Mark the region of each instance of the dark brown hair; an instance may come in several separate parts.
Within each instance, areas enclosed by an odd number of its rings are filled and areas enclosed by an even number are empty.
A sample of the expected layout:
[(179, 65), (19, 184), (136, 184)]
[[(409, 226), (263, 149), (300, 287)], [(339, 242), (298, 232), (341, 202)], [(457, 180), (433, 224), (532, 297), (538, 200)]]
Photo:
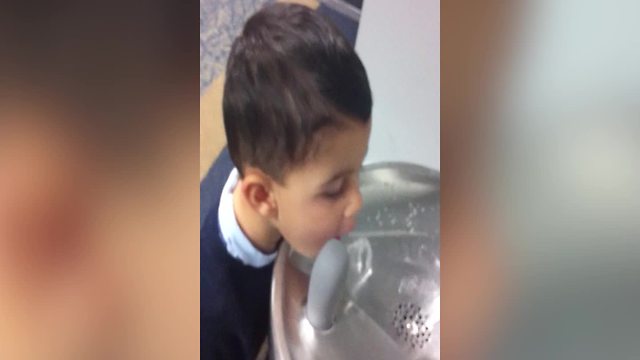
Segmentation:
[(345, 121), (355, 121), (365, 124), (369, 121), (372, 107), (372, 98), (366, 72), (363, 65), (353, 48), (334, 26), (311, 9), (301, 5), (279, 3), (267, 6), (252, 16), (246, 23), (242, 33), (233, 43), (227, 65), (223, 102), (224, 123), (231, 158), (241, 174), (245, 165), (255, 166), (277, 180), (281, 180), (287, 168), (305, 161), (311, 152), (311, 146), (318, 131), (329, 126), (338, 126)]

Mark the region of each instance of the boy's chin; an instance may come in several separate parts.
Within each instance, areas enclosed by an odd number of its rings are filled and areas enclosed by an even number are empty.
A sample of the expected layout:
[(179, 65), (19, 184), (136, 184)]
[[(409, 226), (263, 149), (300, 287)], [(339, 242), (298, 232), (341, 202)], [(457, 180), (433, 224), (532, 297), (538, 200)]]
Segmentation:
[(313, 244), (316, 246), (296, 246), (293, 244), (289, 243), (289, 244), (293, 249), (294, 251), (303, 256), (312, 259), (314, 259), (318, 254), (322, 248), (330, 239), (327, 239), (317, 244)]

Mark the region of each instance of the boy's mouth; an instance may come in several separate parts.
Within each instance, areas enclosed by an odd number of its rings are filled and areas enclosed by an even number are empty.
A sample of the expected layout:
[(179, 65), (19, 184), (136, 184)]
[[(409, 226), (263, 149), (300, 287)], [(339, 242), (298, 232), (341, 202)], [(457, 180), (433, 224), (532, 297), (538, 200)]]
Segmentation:
[(351, 232), (355, 227), (355, 221), (352, 221), (348, 223), (347, 222), (346, 226), (343, 226), (335, 237), (337, 240), (341, 240), (341, 238)]

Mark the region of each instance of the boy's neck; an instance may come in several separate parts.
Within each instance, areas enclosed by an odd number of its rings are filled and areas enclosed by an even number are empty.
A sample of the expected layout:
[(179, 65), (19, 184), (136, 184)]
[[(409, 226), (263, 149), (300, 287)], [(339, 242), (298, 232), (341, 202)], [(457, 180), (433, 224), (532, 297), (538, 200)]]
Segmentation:
[(261, 252), (267, 254), (273, 253), (277, 248), (277, 246), (281, 239), (281, 235), (278, 230), (273, 227), (267, 220), (247, 204), (240, 191), (233, 191), (233, 206), (236, 219), (241, 229), (253, 245)]

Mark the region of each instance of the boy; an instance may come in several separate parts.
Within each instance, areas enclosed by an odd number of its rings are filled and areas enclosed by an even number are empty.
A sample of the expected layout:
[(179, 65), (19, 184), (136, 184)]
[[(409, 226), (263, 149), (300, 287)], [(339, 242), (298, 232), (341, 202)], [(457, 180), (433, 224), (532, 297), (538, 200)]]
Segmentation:
[(275, 4), (264, 8), (248, 20), (241, 35), (234, 41), (228, 61), (223, 99), (223, 112), (228, 149), (223, 150), (201, 185), (201, 358), (206, 359), (254, 359), (267, 334), (269, 323), (269, 297), (273, 262), (279, 244), (283, 239), (302, 255), (314, 257), (328, 239), (338, 238), (352, 230), (362, 201), (358, 186), (358, 174), (368, 146), (372, 100), (366, 72), (360, 60), (345, 38), (328, 22), (303, 5)]

